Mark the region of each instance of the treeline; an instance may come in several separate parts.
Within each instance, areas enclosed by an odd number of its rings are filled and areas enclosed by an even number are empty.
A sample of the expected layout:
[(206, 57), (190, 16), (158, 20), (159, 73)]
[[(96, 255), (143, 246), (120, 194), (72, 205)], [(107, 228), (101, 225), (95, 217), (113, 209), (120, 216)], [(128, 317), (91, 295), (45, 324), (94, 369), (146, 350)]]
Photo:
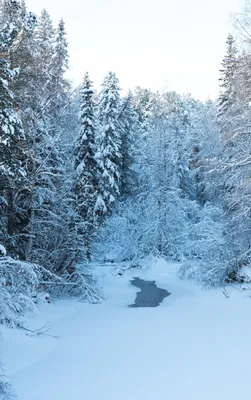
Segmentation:
[(111, 71), (104, 79), (100, 93), (95, 92), (89, 74), (85, 74), (82, 85), (74, 90), (65, 77), (68, 66), (67, 36), (63, 19), (55, 29), (47, 10), (38, 17), (27, 11), (25, 1), (2, 0), (0, 11), (0, 192), (0, 239), (2, 255), (0, 266), (3, 279), (1, 315), (8, 315), (6, 307), (15, 297), (15, 287), (24, 296), (32, 297), (32, 288), (37, 286), (57, 294), (68, 294), (96, 298), (91, 289), (93, 285), (83, 273), (83, 266), (93, 259), (128, 260), (137, 261), (150, 255), (161, 255), (181, 262), (180, 275), (195, 278), (207, 286), (222, 284), (230, 280), (237, 279), (243, 266), (248, 266), (250, 261), (250, 208), (249, 204), (250, 178), (249, 167), (250, 157), (249, 132), (250, 110), (250, 70), (249, 31), (250, 11), (247, 5), (241, 17), (237, 16), (236, 25), (241, 37), (237, 45), (230, 34), (227, 41), (227, 52), (222, 64), (220, 85), (221, 93), (217, 103), (196, 101), (190, 96), (169, 92), (161, 94), (140, 87), (122, 98), (116, 75)]
[(220, 150), (221, 139), (218, 125), (216, 105), (210, 101), (204, 104), (187, 95), (181, 96), (174, 92), (170, 92), (160, 95), (147, 90), (139, 90), (134, 97), (138, 112), (144, 120), (144, 128), (133, 143), (133, 159), (130, 192), (129, 196), (121, 197), (106, 225), (100, 230), (94, 246), (94, 256), (98, 259), (138, 262), (152, 256), (159, 256), (175, 260), (181, 263), (180, 275), (196, 279), (206, 286), (222, 284), (234, 267), (229, 260), (234, 253), (229, 245), (226, 233), (226, 219), (223, 208), (216, 195), (210, 169), (214, 170), (215, 159)]
[(96, 93), (87, 72), (84, 77), (82, 85), (78, 88), (72, 88), (65, 76), (68, 66), (67, 36), (63, 19), (55, 28), (47, 11), (43, 10), (39, 18), (27, 10), (24, 1), (2, 0), (0, 10), (0, 216), (1, 221), (0, 230), (0, 273), (1, 277), (0, 318), (12, 324), (19, 322), (20, 310), (33, 307), (36, 290), (44, 290), (55, 295), (74, 295), (92, 301), (97, 301), (99, 297), (87, 266), (92, 257), (92, 245), (100, 229), (112, 214), (117, 199), (130, 194), (134, 174), (132, 169), (134, 155), (133, 144), (144, 127), (144, 117), (141, 121), (134, 105), (134, 98), (131, 92), (122, 99), (117, 77), (111, 71), (104, 79), (100, 93)]
[(116, 212), (102, 231), (94, 248), (97, 257), (119, 260), (128, 259), (137, 260), (153, 254), (181, 261), (180, 276), (196, 279), (205, 286), (220, 285), (235, 281), (249, 281), (250, 255), (251, 255), (250, 214), (251, 183), (250, 179), (251, 145), (250, 141), (251, 101), (251, 54), (250, 50), (251, 34), (251, 2), (246, 2), (243, 12), (235, 17), (234, 28), (237, 39), (229, 34), (226, 44), (226, 52), (220, 71), (220, 94), (217, 101), (203, 104), (187, 96), (181, 96), (174, 93), (157, 94), (147, 90), (141, 93), (140, 98), (134, 97), (138, 113), (144, 119), (145, 133), (137, 141), (138, 145), (133, 168), (137, 175), (132, 197), (125, 199), (117, 205)]

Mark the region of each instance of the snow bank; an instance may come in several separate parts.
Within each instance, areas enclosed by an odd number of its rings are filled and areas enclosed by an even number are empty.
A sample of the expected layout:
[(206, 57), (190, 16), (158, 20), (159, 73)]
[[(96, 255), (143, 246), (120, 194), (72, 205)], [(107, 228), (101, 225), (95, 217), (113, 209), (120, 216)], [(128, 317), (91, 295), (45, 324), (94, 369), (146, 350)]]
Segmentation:
[[(152, 268), (125, 272), (123, 276), (112, 274), (114, 267), (96, 267), (96, 272), (108, 296), (103, 304), (91, 305), (68, 301), (42, 305), (41, 313), (29, 322), (31, 327), (40, 326), (46, 322), (50, 322), (52, 327), (51, 333), (62, 336), (59, 341), (49, 337), (28, 338), (23, 332), (5, 330), (1, 356), (6, 360), (6, 369), (11, 378), (19, 400), (79, 400), (85, 398), (89, 400), (164, 400), (171, 399), (184, 400), (215, 400), (247, 398), (250, 391), (249, 378), (249, 371), (251, 322), (249, 317), (251, 300), (242, 293), (231, 288), (228, 299), (219, 288), (205, 292), (190, 282), (178, 280), (176, 276), (177, 266), (158, 260)], [(155, 280), (159, 287), (165, 288), (172, 293), (158, 308), (127, 308), (133, 302), (137, 288), (130, 285), (129, 281), (134, 275), (144, 279)]]

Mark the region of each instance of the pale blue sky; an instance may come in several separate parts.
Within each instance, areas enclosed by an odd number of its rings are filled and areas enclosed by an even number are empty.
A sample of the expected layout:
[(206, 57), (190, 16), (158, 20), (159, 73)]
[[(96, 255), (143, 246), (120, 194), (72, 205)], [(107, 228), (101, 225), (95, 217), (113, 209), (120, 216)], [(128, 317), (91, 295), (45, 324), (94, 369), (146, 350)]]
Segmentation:
[(62, 0), (27, 0), (28, 9), (39, 14), (42, 7), (47, 9), (56, 23), (61, 17), (65, 20), (68, 34), (71, 70), (70, 75), (76, 83), (80, 83), (85, 70), (89, 72), (97, 87), (107, 72), (113, 70), (119, 78), (121, 87), (126, 90), (138, 85), (156, 90), (168, 89), (180, 92), (190, 92), (193, 96), (203, 99), (208, 97), (215, 98), (218, 91), (218, 80), (220, 63), (225, 50), (224, 45), (228, 33), (231, 29), (230, 18), (230, 13), (240, 10), (243, 0)]

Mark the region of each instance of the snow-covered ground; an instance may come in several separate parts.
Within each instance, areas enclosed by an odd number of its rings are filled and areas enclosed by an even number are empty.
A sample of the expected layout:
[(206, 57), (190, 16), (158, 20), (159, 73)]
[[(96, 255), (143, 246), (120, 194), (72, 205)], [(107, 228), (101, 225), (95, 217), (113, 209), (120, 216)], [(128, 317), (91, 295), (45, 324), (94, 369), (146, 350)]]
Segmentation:
[[(51, 326), (51, 334), (60, 336), (59, 340), (49, 336), (29, 337), (22, 331), (4, 329), (2, 333), (1, 350), (1, 358), (5, 363), (5, 370), (11, 379), (19, 400), (168, 400), (225, 400), (249, 398), (250, 389), (251, 329), (251, 299), (247, 297), (248, 293), (228, 288), (229, 298), (225, 297), (220, 289), (204, 291), (191, 282), (181, 281), (176, 277), (176, 266), (160, 260), (149, 270), (137, 270), (125, 273), (124, 277), (112, 275), (110, 268), (96, 269), (107, 296), (105, 302), (97, 305), (82, 304), (75, 301), (61, 301), (51, 304), (44, 304), (39, 313), (27, 323), (32, 328), (39, 327), (48, 322)], [(157, 308), (127, 308), (133, 302), (138, 289), (130, 285), (129, 280), (134, 276), (156, 281), (159, 287), (168, 289), (172, 294)]]

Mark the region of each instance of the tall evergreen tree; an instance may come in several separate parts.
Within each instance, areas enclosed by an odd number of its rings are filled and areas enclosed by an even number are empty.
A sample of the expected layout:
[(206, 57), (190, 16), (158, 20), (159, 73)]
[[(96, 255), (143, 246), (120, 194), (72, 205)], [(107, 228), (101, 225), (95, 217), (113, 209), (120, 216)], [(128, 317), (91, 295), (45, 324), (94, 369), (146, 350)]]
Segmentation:
[(21, 186), (26, 178), (26, 151), (24, 131), (22, 123), (14, 107), (14, 96), (8, 86), (15, 75), (15, 71), (11, 70), (7, 61), (3, 59), (0, 59), (0, 182), (1, 198), (5, 199), (5, 203), (7, 207), (7, 227), (6, 231), (7, 235), (7, 247), (9, 250), (13, 250), (15, 243), (14, 236), (18, 229), (18, 222), (14, 198), (18, 188)]
[(56, 31), (56, 36), (54, 52), (52, 64), (53, 66), (53, 72), (55, 76), (58, 89), (60, 89), (60, 85), (63, 81), (64, 83), (64, 74), (67, 70), (69, 68), (68, 61), (69, 60), (68, 49), (67, 35), (65, 29), (65, 24), (63, 20), (61, 19), (58, 25), (58, 27)]
[(14, 108), (14, 97), (9, 88), (9, 84), (15, 75), (15, 71), (11, 70), (7, 61), (3, 59), (0, 59), (0, 132), (1, 136), (0, 147), (1, 158), (0, 156), (1, 186), (4, 187), (15, 187), (16, 183), (23, 179), (25, 172), (23, 161), (25, 160), (24, 133), (22, 123)]
[(69, 67), (68, 62), (69, 59), (68, 50), (67, 34), (66, 34), (64, 21), (61, 19), (57, 28), (56, 32), (55, 41), (55, 45), (53, 49), (53, 55), (51, 61), (49, 65), (49, 69), (51, 77), (50, 90), (51, 94), (50, 99), (50, 115), (53, 120), (52, 123), (54, 126), (54, 131), (58, 125), (60, 130), (60, 122), (61, 112), (64, 107), (68, 101), (69, 82), (65, 78), (64, 76)]
[(133, 96), (131, 91), (129, 91), (128, 95), (123, 99), (119, 115), (119, 121), (121, 133), (121, 169), (120, 188), (120, 192), (122, 196), (126, 196), (131, 195), (136, 186), (135, 178), (136, 172), (133, 168), (137, 151), (136, 146), (136, 137), (139, 133), (140, 127), (138, 115), (134, 109), (133, 100)]
[(234, 102), (235, 84), (234, 79), (237, 67), (237, 51), (234, 40), (233, 35), (229, 34), (226, 42), (226, 46), (227, 50), (222, 62), (222, 68), (220, 71), (221, 75), (220, 82), (221, 82), (220, 87), (222, 88), (222, 92), (219, 98), (218, 106), (219, 108), (219, 114), (225, 113)]
[(147, 132), (150, 122), (151, 111), (154, 100), (155, 94), (149, 89), (142, 88), (138, 86), (135, 90), (134, 95), (134, 105), (136, 112), (137, 112), (140, 124), (141, 124), (142, 132)]
[(99, 175), (98, 196), (95, 207), (95, 214), (102, 219), (111, 212), (115, 200), (119, 193), (119, 185), (121, 158), (121, 143), (118, 116), (120, 104), (120, 99), (118, 81), (114, 73), (110, 72), (105, 78), (103, 83), (98, 106), (98, 113), (100, 128), (98, 151), (96, 157), (99, 168)]
[(27, 13), (27, 8), (25, 0), (21, 0), (21, 7), (20, 14), (22, 19), (24, 19), (26, 17)]
[(22, 9), (19, 0), (3, 0), (0, 4), (0, 24), (2, 25), (6, 23), (7, 22), (14, 24), (17, 28), (20, 28), (21, 24), (21, 18)]
[(53, 26), (53, 23), (50, 16), (48, 12), (44, 9), (41, 14), (38, 20), (38, 26), (36, 36), (38, 41), (40, 45), (40, 51), (42, 54), (43, 59), (49, 63), (53, 55), (53, 47), (55, 43), (55, 30)]
[(95, 141), (96, 131), (96, 126), (93, 97), (94, 93), (92, 86), (92, 82), (89, 77), (89, 73), (85, 73), (83, 82), (80, 93), (81, 97), (80, 126), (80, 130), (78, 139), (76, 143), (75, 152), (75, 166), (76, 176), (75, 181), (76, 207), (77, 215), (81, 218), (78, 225), (83, 238), (87, 257), (90, 261), (91, 253), (90, 247), (91, 241), (91, 237), (94, 231), (94, 209), (97, 198), (98, 180), (98, 176), (97, 163), (95, 159), (96, 145)]
[(38, 18), (38, 23), (36, 33), (36, 37), (38, 53), (36, 57), (39, 64), (39, 78), (41, 86), (41, 95), (43, 95), (43, 101), (42, 108), (48, 108), (48, 103), (50, 103), (52, 96), (56, 94), (52, 92), (52, 82), (53, 78), (52, 76), (51, 63), (54, 55), (55, 37), (55, 30), (50, 16), (46, 10), (44, 9), (41, 14), (40, 18)]

